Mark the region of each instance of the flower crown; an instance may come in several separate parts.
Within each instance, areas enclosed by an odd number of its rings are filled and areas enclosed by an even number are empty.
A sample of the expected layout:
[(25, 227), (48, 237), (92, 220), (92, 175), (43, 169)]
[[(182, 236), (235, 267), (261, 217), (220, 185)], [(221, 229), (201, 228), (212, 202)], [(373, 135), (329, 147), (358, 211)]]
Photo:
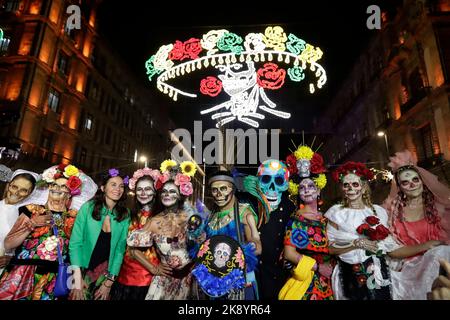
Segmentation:
[(138, 170), (133, 173), (133, 177), (129, 180), (129, 186), (130, 190), (134, 190), (136, 186), (137, 181), (141, 178), (145, 176), (149, 176), (154, 182), (155, 183), (161, 175), (160, 171), (158, 170), (146, 167)]
[[(201, 80), (199, 90), (203, 95), (215, 97), (221, 93), (222, 89), (230, 96), (234, 96), (252, 87), (253, 96), (260, 95), (260, 109), (281, 118), (289, 118), (291, 114), (273, 109), (277, 106), (264, 94), (264, 89), (277, 90), (283, 86), (287, 75), (293, 82), (300, 82), (305, 79), (305, 72), (316, 78), (308, 84), (311, 93), (323, 87), (327, 80), (325, 69), (316, 62), (322, 58), (323, 53), (320, 48), (307, 43), (293, 34), (288, 34), (279, 26), (268, 26), (263, 33), (249, 33), (244, 38), (225, 29), (209, 31), (200, 38), (191, 38), (184, 42), (177, 40), (171, 44), (161, 46), (158, 51), (147, 60), (145, 64), (149, 80), (158, 75), (156, 83), (158, 89), (176, 101), (179, 95), (196, 98), (197, 94), (183, 91), (167, 83), (167, 81), (203, 68), (216, 67), (222, 72), (218, 79), (214, 76), (208, 76)], [(218, 125), (237, 119), (257, 128), (259, 123), (247, 117), (237, 117), (237, 113), (230, 117), (228, 111), (226, 118), (220, 119), (222, 115), (211, 118), (219, 121)], [(207, 110), (202, 111), (201, 114), (217, 111), (217, 105)], [(278, 66), (280, 62), (292, 67), (286, 70)], [(264, 64), (261, 68), (255, 69), (254, 63)], [(248, 70), (240, 70), (245, 64)], [(232, 99), (227, 103), (232, 103)]]
[[(327, 180), (325, 175), (326, 169), (322, 156), (318, 153), (313, 151), (310, 147), (304, 145), (300, 145), (294, 152), (287, 156), (286, 161), (287, 166), (290, 173), (290, 177), (288, 191), (290, 195), (298, 195), (298, 191), (299, 183), (297, 183), (299, 175), (298, 167), (297, 166), (297, 162), (303, 160), (307, 160), (308, 169), (310, 173), (309, 175), (319, 189), (323, 189), (327, 185)], [(308, 177), (306, 176), (300, 176), (303, 177)]]
[(358, 162), (349, 161), (342, 165), (332, 173), (333, 179), (337, 182), (341, 182), (344, 177), (348, 174), (351, 173), (355, 174), (361, 178), (366, 180), (369, 181), (373, 179), (374, 177), (374, 173), (369, 169), (365, 166), (365, 164)]
[(81, 194), (82, 180), (79, 178), (81, 173), (83, 172), (73, 165), (61, 164), (56, 166), (53, 166), (45, 170), (42, 175), (42, 179), (37, 182), (37, 186), (41, 188), (47, 186), (55, 181), (60, 178), (68, 178), (66, 185), (69, 189), (72, 196), (76, 196)]
[(191, 177), (195, 176), (196, 168), (194, 163), (190, 161), (185, 161), (178, 165), (176, 161), (170, 159), (162, 162), (160, 168), (161, 174), (158, 178), (155, 183), (155, 189), (160, 190), (165, 183), (170, 180), (173, 180), (175, 184), (179, 187), (180, 193), (186, 196), (190, 196), (193, 192), (193, 187), (191, 181)]

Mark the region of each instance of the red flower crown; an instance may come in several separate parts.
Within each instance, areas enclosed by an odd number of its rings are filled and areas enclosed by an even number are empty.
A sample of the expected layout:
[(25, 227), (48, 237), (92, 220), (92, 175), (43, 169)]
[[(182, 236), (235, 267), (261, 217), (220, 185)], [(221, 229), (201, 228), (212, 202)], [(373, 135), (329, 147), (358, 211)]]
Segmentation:
[(350, 173), (356, 174), (359, 177), (369, 181), (373, 179), (374, 175), (372, 171), (365, 166), (365, 164), (358, 162), (349, 161), (340, 166), (339, 168), (334, 171), (333, 171), (332, 175), (333, 179), (337, 182), (340, 182), (343, 178), (345, 176)]

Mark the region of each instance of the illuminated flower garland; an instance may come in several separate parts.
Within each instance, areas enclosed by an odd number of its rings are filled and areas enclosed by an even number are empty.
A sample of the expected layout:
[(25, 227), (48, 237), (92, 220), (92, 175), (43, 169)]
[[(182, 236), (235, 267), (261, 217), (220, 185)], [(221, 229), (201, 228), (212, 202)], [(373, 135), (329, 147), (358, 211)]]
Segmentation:
[[(259, 127), (257, 120), (265, 119), (265, 115), (258, 111), (264, 111), (277, 117), (286, 119), (291, 117), (289, 113), (275, 110), (277, 105), (266, 96), (265, 89), (276, 90), (281, 88), (284, 84), (287, 76), (291, 81), (300, 82), (306, 79), (306, 71), (312, 73), (316, 78), (308, 84), (311, 93), (323, 87), (327, 80), (325, 69), (317, 61), (321, 59), (323, 54), (320, 48), (315, 47), (292, 34), (288, 34), (279, 26), (268, 26), (263, 33), (250, 33), (243, 37), (224, 29), (209, 31), (200, 38), (191, 38), (186, 41), (177, 40), (172, 44), (161, 46), (158, 51), (147, 60), (145, 64), (149, 81), (157, 75), (156, 84), (158, 89), (176, 101), (179, 95), (195, 98), (197, 94), (183, 91), (167, 83), (167, 81), (204, 68), (213, 67), (222, 72), (218, 79), (212, 76), (208, 76), (200, 82), (200, 93), (216, 98), (223, 91), (230, 96), (229, 100), (206, 110), (201, 111), (201, 114), (213, 113), (211, 118), (218, 121), (217, 127), (232, 121), (237, 120), (254, 127)], [(280, 67), (281, 62), (291, 67), (284, 68)], [(254, 63), (261, 63), (262, 67), (256, 68)]]

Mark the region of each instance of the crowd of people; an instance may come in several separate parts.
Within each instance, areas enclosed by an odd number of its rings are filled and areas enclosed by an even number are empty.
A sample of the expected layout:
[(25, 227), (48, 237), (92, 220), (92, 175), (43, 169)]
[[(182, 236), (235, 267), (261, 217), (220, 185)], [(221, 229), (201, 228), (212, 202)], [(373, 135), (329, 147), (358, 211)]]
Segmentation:
[[(346, 162), (330, 173), (321, 155), (302, 144), (283, 161), (272, 159), (262, 163), (254, 176), (221, 169), (209, 176), (206, 187), (215, 203), (208, 209), (199, 199), (193, 199), (193, 179), (197, 166), (188, 160), (179, 164), (173, 160), (165, 160), (158, 169), (145, 168), (137, 170), (130, 179), (114, 167), (103, 173), (97, 183), (71, 163), (51, 166), (41, 174), (19, 169), (7, 177), (4, 199), (0, 203), (0, 300), (258, 300), (262, 299), (299, 300), (450, 300), (450, 189), (439, 181), (437, 177), (418, 165), (410, 151), (396, 152), (389, 164), (394, 175), (389, 196), (381, 205), (372, 203), (370, 185), (374, 173), (361, 163)], [(342, 193), (342, 201), (332, 205), (323, 213), (321, 192), (329, 182), (326, 177), (329, 172)], [(126, 200), (130, 190), (133, 196), (132, 202)]]

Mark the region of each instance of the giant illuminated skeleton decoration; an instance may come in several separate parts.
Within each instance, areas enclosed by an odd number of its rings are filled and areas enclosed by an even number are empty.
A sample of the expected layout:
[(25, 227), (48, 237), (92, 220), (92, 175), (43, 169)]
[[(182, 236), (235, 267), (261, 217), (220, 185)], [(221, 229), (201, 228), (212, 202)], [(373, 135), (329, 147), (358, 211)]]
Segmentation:
[[(302, 82), (310, 74), (316, 79), (309, 82), (309, 92), (313, 93), (324, 86), (327, 80), (326, 72), (322, 66), (316, 62), (324, 55), (320, 49), (311, 45), (292, 34), (286, 34), (280, 26), (268, 26), (264, 33), (248, 33), (244, 39), (238, 35), (227, 30), (212, 30), (205, 34), (201, 39), (191, 38), (183, 42), (177, 40), (174, 44), (163, 45), (145, 64), (150, 82), (157, 75), (156, 84), (158, 89), (176, 101), (179, 95), (196, 98), (197, 94), (183, 91), (168, 83), (169, 80), (182, 76), (203, 68), (216, 67), (223, 73), (217, 77), (208, 76), (200, 81), (200, 93), (207, 96), (214, 97), (218, 96), (223, 89), (230, 99), (207, 110), (203, 110), (201, 114), (216, 112), (211, 119), (218, 120), (217, 127), (232, 121), (237, 120), (254, 127), (259, 127), (258, 120), (264, 119), (265, 115), (257, 112), (261, 110), (276, 116), (286, 119), (290, 117), (289, 113), (275, 110), (276, 104), (267, 97), (265, 90), (278, 90), (283, 86), (287, 77), (293, 82)], [(256, 67), (255, 62), (261, 65)], [(280, 64), (285, 64), (284, 69)], [(246, 66), (247, 70), (242, 69)]]

